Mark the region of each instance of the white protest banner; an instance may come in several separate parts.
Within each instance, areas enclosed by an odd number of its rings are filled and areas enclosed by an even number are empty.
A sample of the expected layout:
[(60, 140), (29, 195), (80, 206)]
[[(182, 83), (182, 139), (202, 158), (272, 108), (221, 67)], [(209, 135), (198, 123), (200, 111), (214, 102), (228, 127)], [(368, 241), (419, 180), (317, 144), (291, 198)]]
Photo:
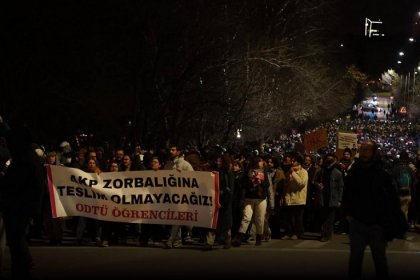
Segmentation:
[(98, 174), (87, 173), (78, 169), (52, 165), (47, 165), (48, 183), (53, 217), (81, 216), (108, 221), (176, 225), (188, 225), (215, 229), (217, 222), (219, 199), (218, 173), (193, 171), (162, 170), (158, 171), (105, 172)]

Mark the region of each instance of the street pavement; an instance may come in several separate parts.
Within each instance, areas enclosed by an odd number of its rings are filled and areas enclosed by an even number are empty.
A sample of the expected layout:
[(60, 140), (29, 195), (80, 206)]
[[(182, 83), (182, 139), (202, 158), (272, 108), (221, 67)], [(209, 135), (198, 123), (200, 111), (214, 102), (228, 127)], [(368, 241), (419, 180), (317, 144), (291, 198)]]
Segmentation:
[[(34, 258), (35, 267), (33, 273), (35, 279), (177, 279), (278, 279), (346, 279), (349, 250), (348, 235), (335, 235), (332, 241), (321, 242), (316, 239), (320, 235), (307, 233), (304, 240), (287, 240), (273, 239), (260, 246), (249, 244), (227, 250), (218, 245), (211, 251), (203, 251), (201, 245), (197, 243), (173, 249), (163, 249), (160, 244), (146, 248), (136, 246), (134, 240), (127, 246), (112, 246), (104, 248), (92, 245), (86, 246), (76, 246), (74, 242), (68, 242), (61, 246), (50, 246), (46, 243), (33, 245), (30, 248)], [(420, 276), (420, 235), (415, 232), (409, 232), (406, 240), (395, 240), (390, 243), (388, 249), (388, 256), (391, 278), (410, 279)], [(375, 278), (374, 268), (369, 249), (367, 248), (364, 261), (364, 278)], [(10, 258), (6, 251), (6, 259), (3, 265), (3, 275), (10, 280)]]

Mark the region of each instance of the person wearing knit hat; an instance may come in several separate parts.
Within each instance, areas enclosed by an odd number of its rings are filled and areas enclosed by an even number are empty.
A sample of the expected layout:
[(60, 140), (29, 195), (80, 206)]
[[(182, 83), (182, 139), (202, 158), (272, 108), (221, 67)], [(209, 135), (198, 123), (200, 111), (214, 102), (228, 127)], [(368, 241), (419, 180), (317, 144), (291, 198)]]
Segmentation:
[(59, 146), (60, 146), (60, 149), (62, 153), (67, 153), (71, 152), (71, 147), (69, 142), (65, 141), (64, 141), (62, 142), (61, 142)]
[(72, 158), (72, 153), (71, 155), (72, 149), (70, 143), (66, 141), (62, 141), (59, 146), (60, 150), (57, 153), (57, 158), (59, 162), (60, 163), (65, 165), (68, 166), (71, 164)]

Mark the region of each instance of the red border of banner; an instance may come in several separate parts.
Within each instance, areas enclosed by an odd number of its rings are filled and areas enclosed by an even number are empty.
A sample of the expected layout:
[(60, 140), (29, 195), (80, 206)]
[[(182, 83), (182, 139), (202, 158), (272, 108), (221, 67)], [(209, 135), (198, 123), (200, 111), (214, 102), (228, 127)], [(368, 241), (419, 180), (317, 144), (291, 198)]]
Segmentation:
[(50, 197), (50, 201), (52, 212), (52, 218), (57, 218), (56, 207), (55, 199), (54, 194), (54, 187), (52, 177), (51, 166), (49, 165), (47, 165), (47, 169), (48, 185)]
[(213, 172), (213, 173), (215, 177), (214, 184), (215, 189), (214, 204), (214, 213), (212, 223), (212, 227), (214, 230), (217, 226), (218, 217), (219, 209), (219, 173), (217, 172)]

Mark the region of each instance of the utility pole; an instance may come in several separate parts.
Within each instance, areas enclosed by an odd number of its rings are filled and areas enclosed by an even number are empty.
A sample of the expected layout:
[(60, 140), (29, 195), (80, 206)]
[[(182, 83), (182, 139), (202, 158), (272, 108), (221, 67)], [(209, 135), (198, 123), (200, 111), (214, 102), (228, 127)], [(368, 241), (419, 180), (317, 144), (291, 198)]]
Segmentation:
[(406, 78), (405, 81), (405, 86), (404, 91), (405, 99), (404, 97), (405, 103), (404, 105), (407, 105), (408, 103), (408, 98), (409, 82), (408, 84), (409, 79), (409, 75), (410, 73), (404, 77)]
[(412, 98), (412, 102), (414, 102), (416, 94), (415, 88), (416, 76), (417, 72), (416, 69), (414, 69), (413, 74), (413, 79), (412, 94), (413, 94)]
[(410, 101), (410, 76), (411, 72), (408, 72), (408, 80), (407, 95), (407, 106)]

